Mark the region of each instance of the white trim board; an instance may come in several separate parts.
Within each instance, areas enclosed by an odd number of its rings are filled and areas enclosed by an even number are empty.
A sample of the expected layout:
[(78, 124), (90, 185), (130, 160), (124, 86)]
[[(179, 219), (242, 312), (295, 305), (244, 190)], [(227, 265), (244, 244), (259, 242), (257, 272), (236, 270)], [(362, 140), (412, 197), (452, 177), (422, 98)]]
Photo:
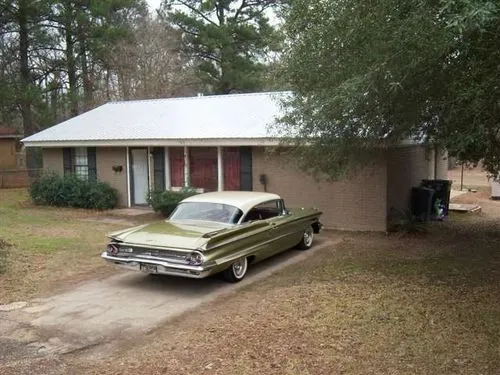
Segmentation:
[(126, 147), (126, 168), (127, 188), (127, 207), (131, 207), (131, 198), (130, 179), (130, 162), (129, 151), (129, 147)]
[(173, 139), (169, 140), (147, 139), (125, 140), (76, 140), (54, 141), (28, 141), (24, 143), (26, 147), (43, 147), (48, 148), (71, 147), (154, 147), (183, 146), (194, 147), (198, 146), (211, 147), (216, 147), (220, 146), (227, 147), (250, 146), (277, 146), (281, 144), (280, 138), (236, 138), (232, 139), (224, 138), (222, 139), (191, 139), (179, 140)]

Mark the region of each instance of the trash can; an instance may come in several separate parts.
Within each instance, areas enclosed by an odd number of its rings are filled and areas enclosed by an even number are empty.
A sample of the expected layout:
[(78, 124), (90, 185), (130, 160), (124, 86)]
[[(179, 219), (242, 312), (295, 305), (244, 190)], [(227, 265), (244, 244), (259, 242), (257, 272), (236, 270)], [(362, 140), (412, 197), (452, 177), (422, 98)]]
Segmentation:
[[(430, 180), (424, 179), (426, 180), (422, 180), (421, 187), (426, 187), (434, 190), (434, 194), (432, 202), (432, 206), (434, 209), (434, 216), (438, 219), (443, 216), (447, 216), (449, 209), (450, 197), (452, 181), (450, 180), (443, 180), (437, 179), (433, 180), (429, 179)], [(439, 211), (443, 211), (440, 215)]]
[(411, 193), (411, 209), (412, 215), (418, 218), (422, 221), (429, 221), (432, 216), (432, 209), (433, 199), (435, 194), (434, 190), (429, 188), (423, 187), (413, 187)]

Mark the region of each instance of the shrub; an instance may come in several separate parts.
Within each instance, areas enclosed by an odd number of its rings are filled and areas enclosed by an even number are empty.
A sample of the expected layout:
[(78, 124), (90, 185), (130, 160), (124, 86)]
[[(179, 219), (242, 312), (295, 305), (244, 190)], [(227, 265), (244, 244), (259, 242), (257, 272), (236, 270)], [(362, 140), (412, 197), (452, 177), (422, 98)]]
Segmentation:
[(63, 206), (92, 209), (110, 209), (116, 206), (118, 198), (118, 194), (116, 190), (107, 184), (99, 181), (86, 181), (74, 175), (69, 175), (61, 176), (57, 174), (46, 174), (32, 184), (30, 190), (30, 195), (34, 203), (38, 205)]
[(179, 202), (186, 198), (197, 194), (193, 189), (189, 188), (185, 188), (180, 191), (172, 191), (168, 190), (162, 191), (153, 191), (149, 193), (148, 199), (148, 203), (151, 205), (155, 212), (160, 212), (163, 216), (168, 217), (172, 212), (175, 208)]

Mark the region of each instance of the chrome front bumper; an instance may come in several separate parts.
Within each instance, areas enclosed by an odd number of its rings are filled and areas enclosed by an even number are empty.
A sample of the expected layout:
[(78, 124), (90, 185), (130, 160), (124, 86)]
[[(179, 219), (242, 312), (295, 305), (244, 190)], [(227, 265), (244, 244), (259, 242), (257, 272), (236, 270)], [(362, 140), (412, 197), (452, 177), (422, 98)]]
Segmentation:
[(102, 252), (101, 257), (110, 263), (129, 269), (137, 271), (141, 271), (141, 264), (148, 265), (153, 265), (157, 267), (157, 271), (156, 274), (161, 274), (194, 278), (203, 278), (209, 276), (212, 272), (215, 265), (209, 266), (195, 266), (172, 263), (164, 260), (160, 260), (157, 258), (127, 257), (118, 257), (109, 255), (107, 252)]

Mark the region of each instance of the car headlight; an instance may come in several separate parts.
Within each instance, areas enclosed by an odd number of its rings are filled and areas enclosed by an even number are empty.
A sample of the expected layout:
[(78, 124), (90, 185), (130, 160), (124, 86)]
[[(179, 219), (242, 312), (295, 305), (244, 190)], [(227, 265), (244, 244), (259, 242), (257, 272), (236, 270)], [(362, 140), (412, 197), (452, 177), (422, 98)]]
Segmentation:
[(204, 261), (204, 257), (202, 253), (198, 252), (193, 252), (187, 256), (186, 260), (189, 265), (193, 265), (197, 266), (201, 265)]

